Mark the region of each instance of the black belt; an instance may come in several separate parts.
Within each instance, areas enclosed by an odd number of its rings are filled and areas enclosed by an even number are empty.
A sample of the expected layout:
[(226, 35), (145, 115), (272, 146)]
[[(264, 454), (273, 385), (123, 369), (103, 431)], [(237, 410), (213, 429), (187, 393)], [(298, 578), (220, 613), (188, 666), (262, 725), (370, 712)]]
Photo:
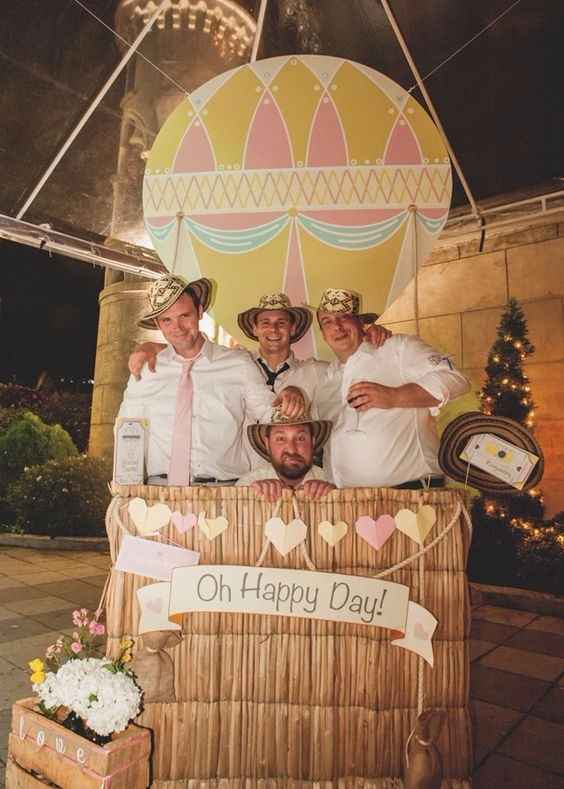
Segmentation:
[[(192, 484), (216, 484), (228, 486), (233, 485), (238, 481), (238, 478), (223, 480), (211, 477), (204, 477), (196, 476), (191, 480)], [(168, 480), (168, 474), (161, 474), (159, 475), (149, 475), (153, 478)]]
[(445, 486), (445, 477), (438, 475), (436, 476), (430, 476), (419, 479), (408, 481), (398, 485), (394, 486), (394, 489), (409, 489), (414, 490), (430, 488), (440, 488)]
[(223, 480), (211, 477), (202, 477), (198, 476), (193, 478), (191, 482), (194, 484), (215, 484), (228, 486), (233, 485), (238, 481), (238, 478), (228, 479)]

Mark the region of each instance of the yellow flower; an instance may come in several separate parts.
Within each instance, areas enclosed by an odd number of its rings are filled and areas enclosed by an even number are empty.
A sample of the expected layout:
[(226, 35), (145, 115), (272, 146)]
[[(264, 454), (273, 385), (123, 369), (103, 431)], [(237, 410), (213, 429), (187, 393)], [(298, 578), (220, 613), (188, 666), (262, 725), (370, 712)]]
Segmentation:
[(125, 663), (130, 662), (132, 659), (132, 657), (130, 653), (128, 652), (122, 656), (122, 662)]
[(45, 673), (42, 671), (35, 671), (31, 676), (31, 682), (34, 684), (40, 684), (44, 682), (45, 680)]
[(128, 649), (132, 647), (134, 643), (133, 639), (127, 638), (123, 638), (121, 641), (120, 645), (122, 649)]
[(43, 672), (44, 664), (42, 660), (37, 658), (27, 663), (30, 669), (33, 673)]

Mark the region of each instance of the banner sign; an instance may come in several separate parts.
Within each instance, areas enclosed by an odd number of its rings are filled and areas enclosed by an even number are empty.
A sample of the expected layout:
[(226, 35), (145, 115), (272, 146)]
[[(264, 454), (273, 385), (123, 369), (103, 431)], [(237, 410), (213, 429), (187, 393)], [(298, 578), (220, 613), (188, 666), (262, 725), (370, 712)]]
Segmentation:
[[(338, 621), (399, 631), (402, 637), (394, 639), (392, 643), (415, 652), (433, 666), (432, 637), (438, 622), (429, 611), (409, 600), (409, 590), (407, 586), (379, 579), (331, 573), (257, 567), (221, 565), (188, 566), (173, 569), (171, 584), (159, 584), (159, 595), (162, 601), (163, 621), (181, 623), (183, 614), (194, 612), (242, 613), (297, 617)], [(138, 598), (143, 612), (143, 600), (139, 589)], [(153, 608), (158, 604), (152, 599)]]

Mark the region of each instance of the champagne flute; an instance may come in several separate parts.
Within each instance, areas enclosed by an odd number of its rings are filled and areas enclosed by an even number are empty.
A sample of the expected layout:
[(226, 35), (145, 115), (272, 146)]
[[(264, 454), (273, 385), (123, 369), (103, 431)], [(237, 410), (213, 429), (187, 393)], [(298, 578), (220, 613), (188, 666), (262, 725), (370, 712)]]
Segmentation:
[(354, 384), (364, 382), (366, 378), (359, 378), (355, 379), (352, 379), (347, 390), (347, 408), (352, 410), (353, 414), (350, 414), (350, 420), (348, 413), (346, 421), (347, 423), (346, 432), (349, 433), (358, 433), (362, 434), (364, 431), (360, 429), (360, 412), (353, 406), (348, 398), (348, 391)]

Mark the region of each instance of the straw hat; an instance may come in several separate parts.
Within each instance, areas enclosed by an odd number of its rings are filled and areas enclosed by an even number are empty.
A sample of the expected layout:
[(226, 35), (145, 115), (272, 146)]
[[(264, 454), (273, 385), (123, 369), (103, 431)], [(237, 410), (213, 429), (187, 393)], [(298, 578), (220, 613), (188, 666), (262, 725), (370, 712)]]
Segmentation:
[(212, 298), (213, 284), (209, 279), (203, 278), (190, 282), (178, 275), (167, 274), (154, 281), (147, 294), (149, 309), (138, 321), (138, 326), (145, 329), (154, 330), (158, 328), (155, 319), (162, 313), (173, 306), (187, 288), (193, 290), (204, 312), (208, 309)]
[(308, 409), (301, 418), (291, 419), (283, 416), (279, 409), (275, 409), (272, 415), (271, 422), (267, 424), (253, 424), (248, 426), (247, 431), (249, 440), (254, 450), (266, 460), (270, 463), (270, 456), (268, 452), (266, 441), (268, 428), (281, 425), (288, 426), (292, 426), (304, 424), (311, 424), (313, 443), (313, 455), (317, 454), (327, 441), (331, 432), (332, 424), (329, 420), (313, 420)]
[(304, 307), (293, 307), (287, 295), (283, 293), (280, 292), (262, 296), (259, 301), (259, 305), (243, 312), (238, 315), (238, 324), (244, 334), (249, 338), (255, 341), (259, 341), (255, 333), (254, 325), (257, 317), (260, 312), (271, 310), (283, 310), (287, 312), (292, 316), (293, 322), (293, 327), (290, 340), (291, 344), (296, 342), (303, 337), (310, 327), (312, 322), (312, 315), (308, 308)]
[(341, 314), (349, 314), (357, 316), (364, 323), (373, 323), (379, 316), (374, 313), (360, 313), (361, 296), (353, 291), (342, 289), (328, 288), (322, 292), (319, 306), (317, 308), (317, 312)]
[(479, 412), (468, 412), (457, 417), (446, 427), (441, 438), (438, 458), (440, 467), (446, 475), (459, 482), (465, 482), (481, 491), (494, 494), (515, 493), (516, 488), (460, 458), (461, 454), (472, 436), (489, 433), (523, 450), (537, 455), (539, 459), (523, 487), (523, 491), (534, 487), (541, 480), (544, 469), (544, 459), (541, 447), (529, 431), (516, 421), (505, 417), (485, 415)]

